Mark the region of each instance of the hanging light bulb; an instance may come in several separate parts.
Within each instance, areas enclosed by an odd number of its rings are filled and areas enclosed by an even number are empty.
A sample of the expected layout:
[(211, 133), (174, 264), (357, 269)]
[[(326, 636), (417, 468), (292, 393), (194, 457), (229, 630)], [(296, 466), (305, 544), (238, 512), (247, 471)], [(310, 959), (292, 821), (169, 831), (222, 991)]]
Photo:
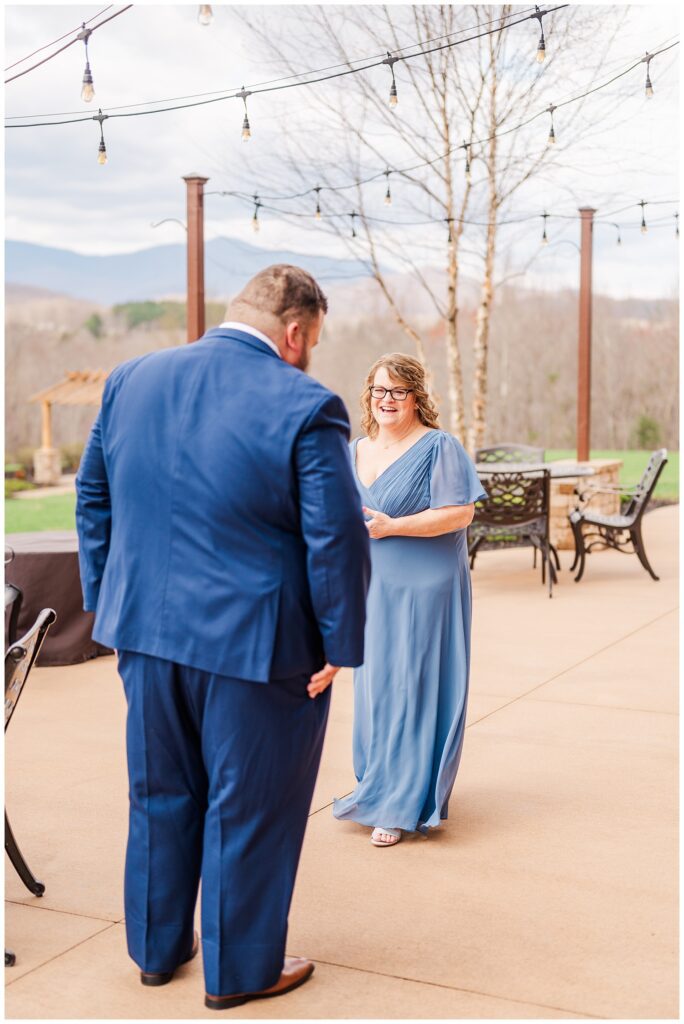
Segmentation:
[(471, 182), (471, 175), (470, 152), (470, 148), (464, 139), (462, 148), (464, 148), (465, 154), (465, 175), (466, 181), (469, 185)]
[(252, 221), (252, 227), (254, 232), (258, 233), (260, 229), (260, 225), (258, 217), (258, 212), (260, 205), (261, 205), (257, 195), (255, 193), (254, 198), (255, 206)]
[(211, 5), (199, 5), (198, 20), (201, 25), (208, 26), (213, 21), (213, 13)]
[(622, 243), (620, 228), (618, 224), (614, 224), (612, 225), (616, 228), (617, 234), (617, 245), (621, 247)]
[(387, 186), (385, 195), (384, 200), (385, 205), (392, 205), (392, 198), (391, 194), (389, 178), (391, 171), (388, 169), (384, 172), (386, 177), (387, 182)]
[(679, 238), (679, 232), (678, 219), (679, 215), (678, 212), (674, 214), (675, 220), (675, 237)]
[(84, 102), (91, 102), (95, 95), (92, 73), (91, 72), (89, 63), (86, 62), (82, 83), (81, 98)]
[(546, 53), (544, 32), (543, 27), (543, 14), (547, 12), (541, 12), (539, 6), (535, 6), (535, 13), (530, 17), (535, 18), (539, 21), (540, 31), (540, 37), (537, 48), (536, 57), (537, 62), (541, 64), (544, 61)]
[(357, 236), (355, 228), (355, 219), (357, 215), (354, 211), (350, 214), (351, 222), (351, 237), (356, 238)]
[(556, 144), (556, 139), (553, 120), (553, 113), (556, 108), (554, 105), (550, 104), (547, 110), (550, 115), (551, 122), (550, 127), (549, 136), (548, 134), (547, 144)]
[(313, 190), (316, 192), (316, 202), (315, 219), (319, 222), (322, 218), (320, 206), (319, 195), (321, 189), (320, 185)]
[(654, 92), (650, 77), (650, 61), (653, 57), (647, 51), (646, 54), (642, 61), (646, 63), (646, 70), (645, 93), (646, 98), (648, 99), (653, 98)]
[(88, 57), (88, 41), (93, 31), (86, 28), (83, 22), (81, 32), (78, 33), (77, 38), (83, 40), (84, 44), (86, 61), (85, 68), (82, 81), (81, 98), (84, 102), (91, 102), (95, 95), (93, 80)]
[(235, 97), (243, 99), (244, 107), (244, 115), (241, 136), (243, 142), (248, 141), (251, 137), (251, 131), (247, 107), (247, 98), (251, 93), (245, 90), (243, 85), (242, 90), (237, 93)]
[(103, 123), (108, 117), (108, 115), (103, 114), (101, 108), (98, 111), (98, 115), (94, 115), (93, 119), (99, 122), (101, 136), (98, 151), (98, 165), (104, 165), (107, 163), (107, 152), (103, 132)]
[(446, 218), (448, 226), (448, 236), (447, 241), (449, 245), (453, 242), (452, 223), (452, 218)]
[(648, 229), (647, 225), (645, 221), (645, 208), (646, 202), (642, 200), (638, 205), (640, 205), (642, 212), (642, 216), (641, 225), (640, 229), (642, 234), (647, 233)]
[(548, 240), (546, 228), (547, 218), (550, 216), (546, 212), (542, 215), (543, 217), (543, 232), (541, 240), (541, 244), (546, 245), (548, 244)]
[(389, 66), (391, 74), (391, 85), (389, 95), (389, 106), (392, 108), (396, 107), (398, 103), (398, 99), (396, 83), (393, 66), (399, 58), (393, 57), (387, 50), (387, 57), (381, 61)]

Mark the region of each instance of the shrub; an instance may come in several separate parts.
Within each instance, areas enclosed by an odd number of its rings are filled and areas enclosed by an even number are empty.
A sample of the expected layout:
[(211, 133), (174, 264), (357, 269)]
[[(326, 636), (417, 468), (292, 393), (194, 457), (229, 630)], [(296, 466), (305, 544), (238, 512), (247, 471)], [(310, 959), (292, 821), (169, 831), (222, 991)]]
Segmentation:
[(21, 491), (35, 489), (35, 484), (32, 483), (24, 479), (13, 478), (11, 479), (5, 479), (5, 499), (13, 498), (17, 491)]
[(60, 449), (61, 457), (61, 464), (62, 472), (67, 473), (77, 473), (84, 448), (82, 441), (77, 443), (62, 445)]
[[(33, 458), (34, 452), (34, 448), (30, 446), (21, 446), (16, 453), (16, 462), (21, 465), (23, 472), (23, 476), (29, 479), (33, 479), (34, 469)], [(15, 475), (19, 476), (21, 474), (17, 473)]]
[(84, 322), (84, 327), (91, 333), (94, 338), (98, 339), (102, 337), (104, 333), (104, 322), (101, 316), (96, 311)]
[(653, 418), (647, 415), (642, 414), (637, 421), (634, 431), (634, 437), (635, 447), (641, 450), (648, 450), (658, 448), (661, 442), (661, 429), (659, 423)]

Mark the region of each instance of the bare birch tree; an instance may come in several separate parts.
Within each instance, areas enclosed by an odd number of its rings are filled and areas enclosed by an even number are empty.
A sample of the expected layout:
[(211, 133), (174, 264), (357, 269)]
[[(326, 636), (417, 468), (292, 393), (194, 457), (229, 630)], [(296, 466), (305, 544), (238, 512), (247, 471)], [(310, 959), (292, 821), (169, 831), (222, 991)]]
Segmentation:
[[(415, 347), (418, 358), (427, 365), (424, 325), (411, 316), (393, 282), (398, 267), (403, 267), (413, 285), (423, 291), (435, 315), (446, 324), (448, 426), (473, 452), (484, 440), (486, 425), (489, 327), (496, 286), (495, 271), (500, 214), (514, 195), (569, 147), (569, 133), (558, 146), (538, 144), (531, 155), (514, 129), (545, 106), (544, 80), (560, 55), (574, 43), (581, 47), (593, 32), (591, 15), (577, 21), (577, 9), (546, 16), (543, 29), (553, 38), (553, 50), (539, 70), (529, 73), (537, 40), (537, 22), (527, 22), (524, 60), (510, 54), (520, 50), (521, 30), (505, 27), (518, 16), (512, 6), (429, 5), (418, 7), (307, 7), (304, 33), (301, 24), (274, 41), (270, 24), (253, 9), (245, 9), (242, 16), (275, 70), (296, 75), (295, 53), (324, 53), (346, 70), (356, 67), (352, 54), (377, 49), (399, 59), (388, 67), (397, 80), (398, 106), (388, 105), (389, 76), (379, 85), (379, 69), (343, 78), (344, 88), (311, 90), (311, 104), (324, 115), (325, 154), (309, 149), (303, 162), (301, 126), (284, 134), (286, 181), (302, 187), (316, 181), (326, 204), (323, 226), (344, 239), (353, 255), (363, 257), (395, 319)], [(463, 365), (459, 327), (459, 294), (464, 267), (480, 278), (480, 296), (477, 308), (470, 424), (467, 429)], [(388, 183), (395, 186), (393, 201), (402, 213), (415, 215), (417, 220), (392, 223), (373, 215), (368, 185), (356, 185), (354, 211), (339, 184), (339, 174), (360, 182), (384, 164)], [(311, 210), (311, 197), (303, 196), (280, 215), (301, 217)], [(276, 174), (259, 171), (260, 182), (283, 182), (282, 165)], [(485, 230), (472, 247), (469, 224), (474, 221)], [(403, 223), (412, 240), (397, 240), (397, 226)], [(417, 245), (415, 227), (425, 226)], [(353, 230), (357, 215), (361, 237)], [(540, 120), (537, 135), (547, 129)]]

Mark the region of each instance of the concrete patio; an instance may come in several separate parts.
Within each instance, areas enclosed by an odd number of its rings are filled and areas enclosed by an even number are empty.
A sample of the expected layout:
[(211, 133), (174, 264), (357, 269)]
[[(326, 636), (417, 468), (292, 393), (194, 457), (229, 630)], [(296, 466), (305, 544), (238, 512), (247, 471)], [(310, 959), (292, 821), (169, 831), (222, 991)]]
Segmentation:
[[(577, 586), (568, 572), (569, 554), (563, 551), (560, 582), (549, 601), (529, 549), (479, 555), (474, 575), (473, 663), (468, 731), (448, 823), (427, 838), (412, 836), (390, 851), (371, 847), (368, 828), (333, 821), (330, 800), (351, 790), (352, 686), (349, 671), (336, 682), (330, 727), (309, 823), (290, 921), (288, 950), (317, 960), (313, 981), (289, 996), (229, 1011), (232, 1018), (652, 1018), (677, 1019), (677, 506), (652, 511), (644, 520), (645, 547), (661, 582), (652, 582), (634, 557), (608, 552), (590, 556), (585, 577)], [(126, 953), (121, 892), (127, 811), (124, 741), (125, 704), (112, 656), (72, 667), (34, 671), (7, 736), (7, 808), (17, 839), (30, 865), (47, 887), (43, 899), (30, 896), (8, 866), (5, 939), (18, 961), (6, 971), (6, 1015), (10, 1018), (217, 1018), (204, 1008), (201, 959), (180, 970), (171, 986), (145, 989)]]

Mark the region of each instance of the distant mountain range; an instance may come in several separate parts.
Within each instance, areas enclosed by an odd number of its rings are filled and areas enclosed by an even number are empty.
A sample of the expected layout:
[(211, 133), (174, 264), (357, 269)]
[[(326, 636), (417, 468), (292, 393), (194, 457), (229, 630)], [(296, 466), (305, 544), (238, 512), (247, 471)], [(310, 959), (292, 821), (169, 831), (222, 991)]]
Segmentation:
[[(186, 250), (184, 245), (165, 245), (128, 253), (101, 256), (80, 254), (72, 251), (13, 240), (5, 242), (5, 279), (8, 284), (29, 286), (105, 305), (150, 299), (184, 297), (186, 289)], [(243, 284), (258, 271), (273, 263), (294, 263), (307, 269), (323, 283), (339, 284), (359, 281), (369, 276), (361, 261), (306, 255), (285, 251), (269, 251), (230, 238), (218, 238), (205, 244), (205, 286), (207, 298), (227, 298), (239, 291)]]

